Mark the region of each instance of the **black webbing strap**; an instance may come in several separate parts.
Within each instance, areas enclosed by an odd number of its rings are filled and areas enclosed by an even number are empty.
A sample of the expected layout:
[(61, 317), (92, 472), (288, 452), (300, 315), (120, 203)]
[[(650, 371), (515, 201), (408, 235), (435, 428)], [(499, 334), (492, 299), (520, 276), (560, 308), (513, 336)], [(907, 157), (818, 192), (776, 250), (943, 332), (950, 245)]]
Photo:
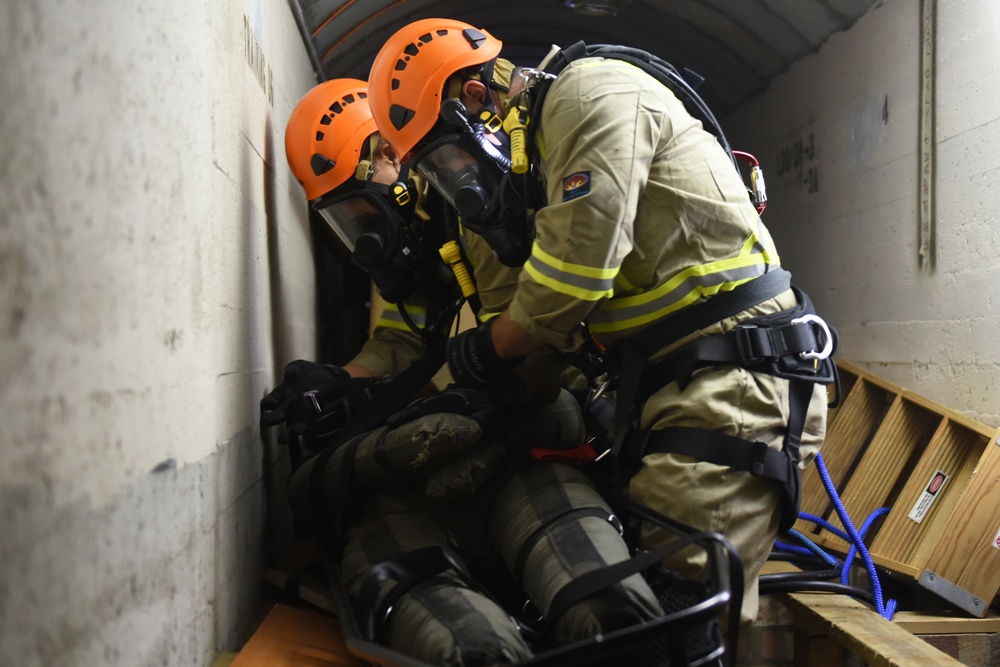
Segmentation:
[(781, 294), (790, 288), (790, 272), (777, 268), (755, 279), (742, 284), (727, 292), (720, 292), (704, 302), (690, 307), (651, 325), (626, 340), (616, 344), (613, 349), (618, 356), (620, 376), (616, 400), (615, 423), (615, 437), (611, 450), (612, 455), (617, 458), (621, 451), (635, 404), (643, 374), (648, 358), (660, 350), (694, 332), (733, 316)]
[(654, 431), (648, 430), (635, 432), (628, 446), (640, 456), (652, 453), (672, 453), (686, 455), (695, 459), (747, 472), (779, 483), (783, 491), (779, 529), (783, 533), (797, 521), (800, 503), (801, 485), (799, 466), (801, 440), (814, 383), (807, 380), (791, 380), (789, 384), (789, 418), (781, 451), (771, 448), (764, 443), (751, 441), (710, 430), (686, 427), (670, 427)]
[[(800, 499), (799, 449), (814, 385), (836, 383), (837, 375), (832, 355), (837, 343), (836, 332), (818, 317), (807, 295), (795, 288), (797, 305), (786, 310), (747, 320), (726, 333), (700, 338), (664, 359), (647, 367), (640, 367), (643, 378), (629, 398), (641, 404), (647, 396), (674, 380), (683, 391), (695, 370), (709, 366), (732, 365), (789, 380), (789, 416), (780, 457), (756, 443), (710, 431), (676, 428), (653, 432), (633, 432), (614, 453), (626, 449), (625, 455), (635, 459), (652, 452), (673, 452), (777, 480), (783, 487), (781, 531), (791, 527), (797, 517)], [(623, 420), (624, 428), (628, 429), (628, 420)]]
[[(369, 432), (381, 426), (389, 416), (405, 406), (415, 393), (426, 384), (443, 363), (443, 346), (428, 351), (427, 355), (412, 364), (391, 382), (386, 383), (387, 393), (381, 394), (361, 410), (356, 418), (334, 434), (330, 440), (314, 458), (308, 484), (311, 523), (329, 576), (333, 576), (335, 559), (339, 558), (346, 529), (347, 517), (349, 511), (355, 452), (360, 443)], [(325, 469), (334, 453), (345, 445), (349, 448), (344, 454), (335, 505), (330, 513), (324, 494)], [(331, 581), (331, 586), (338, 583)]]
[[(598, 44), (590, 45), (580, 41), (556, 53), (545, 67), (546, 72), (557, 75), (574, 60), (586, 57), (597, 57), (624, 61), (640, 69), (669, 89), (683, 104), (690, 115), (701, 122), (705, 130), (715, 136), (733, 163), (734, 168), (738, 169), (731, 147), (712, 111), (695, 90), (705, 80), (701, 76), (685, 68), (683, 73), (670, 63), (647, 51), (621, 45)], [(543, 98), (547, 89), (540, 94)], [(539, 123), (529, 123), (529, 127)], [(531, 117), (540, 117), (533, 113)]]
[[(351, 502), (353, 493), (354, 470), (356, 459), (356, 454), (362, 442), (367, 438), (369, 434), (360, 434), (344, 445), (344, 453), (340, 467), (338, 484), (336, 490), (336, 498), (331, 509), (330, 517), (330, 530), (329, 535), (336, 540), (335, 544), (342, 544), (346, 536), (349, 517), (353, 508)], [(321, 474), (314, 474), (311, 481), (317, 485), (312, 489), (315, 498), (323, 499), (324, 495), (322, 483), (325, 477)], [(388, 433), (388, 429), (384, 429), (373, 446), (376, 450), (381, 447)], [(324, 500), (319, 504), (313, 504), (317, 510), (322, 511), (327, 506)]]
[(336, 450), (350, 439), (367, 433), (383, 425), (387, 418), (407, 405), (412, 398), (433, 376), (444, 362), (444, 348), (441, 346), (427, 352), (425, 356), (417, 360), (395, 378), (384, 384), (382, 390), (375, 395), (354, 418), (332, 436), (329, 442), (325, 444), (312, 471), (311, 486), (313, 490), (311, 497), (314, 509), (322, 505), (322, 494), (317, 495), (317, 490), (321, 491), (323, 471), (330, 457)]
[(789, 385), (789, 419), (783, 448), (796, 464), (801, 460), (799, 454), (801, 440), (810, 401), (812, 397), (814, 383), (807, 380), (790, 380)]
[(629, 338), (627, 342), (648, 358), (668, 345), (686, 336), (744, 311), (777, 296), (790, 289), (791, 274), (780, 267), (772, 270), (729, 291), (720, 292), (703, 302), (684, 309), (647, 327)]
[(686, 455), (698, 460), (749, 472), (757, 476), (769, 478), (784, 484), (787, 478), (787, 460), (785, 454), (760, 442), (753, 442), (714, 431), (688, 427), (670, 427), (660, 430), (643, 432), (646, 439), (644, 453), (670, 453)]
[[(395, 607), (400, 598), (420, 583), (431, 579), (449, 570), (453, 570), (462, 581), (476, 589), (464, 568), (450, 551), (440, 546), (428, 546), (389, 560), (372, 565), (366, 572), (360, 585), (358, 603), (363, 615), (363, 632), (368, 640), (376, 642), (392, 609)], [(393, 581), (398, 582), (379, 600), (382, 582)]]
[(527, 560), (537, 543), (548, 534), (548, 530), (558, 524), (568, 520), (586, 517), (597, 517), (613, 524), (617, 519), (614, 514), (599, 506), (588, 506), (569, 509), (540, 524), (525, 541), (521, 546), (515, 560), (514, 575), (519, 581), (523, 581), (523, 575)]
[(791, 380), (800, 379), (815, 383), (828, 384), (835, 381), (834, 363), (830, 357), (836, 344), (836, 334), (821, 318), (817, 317), (807, 296), (799, 290), (795, 290), (799, 304), (787, 310), (743, 322), (727, 332), (697, 339), (664, 359), (652, 364), (645, 369), (642, 389), (648, 394), (675, 380), (683, 391), (695, 370), (710, 366), (733, 365)]
[(587, 572), (573, 579), (561, 588), (553, 597), (546, 612), (542, 635), (546, 634), (563, 613), (571, 606), (584, 599), (616, 584), (659, 563), (667, 557), (694, 543), (707, 538), (715, 538), (716, 533), (702, 531), (690, 534), (668, 543), (660, 547), (625, 560)]

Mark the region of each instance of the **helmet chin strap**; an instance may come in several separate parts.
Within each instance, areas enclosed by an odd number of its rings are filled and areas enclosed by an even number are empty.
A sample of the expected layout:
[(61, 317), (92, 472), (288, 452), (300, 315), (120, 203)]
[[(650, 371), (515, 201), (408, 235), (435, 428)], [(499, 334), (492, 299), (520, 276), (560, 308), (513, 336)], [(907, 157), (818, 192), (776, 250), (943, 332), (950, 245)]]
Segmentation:
[(371, 134), (368, 139), (368, 158), (359, 159), (355, 172), (355, 179), (359, 181), (366, 182), (370, 180), (374, 173), (373, 159), (380, 140), (378, 134)]
[[(493, 91), (497, 91), (503, 98), (500, 105), (501, 109), (504, 107), (509, 89), (510, 73), (513, 68), (513, 64), (503, 59), (494, 58), (481, 66), (480, 71), (469, 77), (453, 76), (448, 83), (445, 99), (462, 99), (462, 88), (467, 80), (476, 80), (485, 85), (486, 91), (482, 104), (482, 110), (489, 110), (493, 116), (497, 114), (497, 106), (494, 100)], [(498, 60), (502, 60), (502, 66), (497, 68)]]

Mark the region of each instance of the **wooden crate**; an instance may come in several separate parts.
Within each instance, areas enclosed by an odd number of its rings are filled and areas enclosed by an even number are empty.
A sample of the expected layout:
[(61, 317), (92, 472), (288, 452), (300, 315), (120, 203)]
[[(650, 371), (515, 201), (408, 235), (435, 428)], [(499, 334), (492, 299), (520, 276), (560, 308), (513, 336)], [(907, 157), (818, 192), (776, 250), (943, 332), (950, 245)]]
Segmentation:
[[(822, 451), (827, 468), (856, 527), (878, 507), (891, 507), (891, 511), (873, 526), (865, 540), (876, 564), (916, 580), (919, 584), (975, 616), (983, 617), (1000, 588), (1000, 432), (845, 362), (838, 362), (842, 383), (842, 404), (830, 412), (827, 435)], [(839, 527), (840, 522), (814, 465), (804, 473), (802, 510), (822, 517)], [(821, 532), (814, 524), (800, 520), (795, 527), (825, 548), (844, 554), (848, 544), (827, 532)]]
[(337, 619), (329, 615), (284, 604), (277, 604), (231, 663), (231, 667), (368, 667), (367, 663), (350, 653), (347, 648)]

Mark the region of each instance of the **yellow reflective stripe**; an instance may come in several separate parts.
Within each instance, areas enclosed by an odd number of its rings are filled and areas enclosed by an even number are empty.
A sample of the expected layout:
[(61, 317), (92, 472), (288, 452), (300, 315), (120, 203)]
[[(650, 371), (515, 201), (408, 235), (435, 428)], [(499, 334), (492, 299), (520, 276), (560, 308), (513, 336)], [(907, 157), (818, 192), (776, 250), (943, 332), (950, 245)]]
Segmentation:
[(403, 331), (413, 331), (404, 322), (400, 321), (398, 322), (389, 320), (379, 319), (377, 326), (381, 328), (398, 330)]
[(589, 318), (590, 329), (595, 333), (617, 332), (650, 323), (684, 308), (701, 298), (713, 295), (721, 291), (728, 291), (765, 273), (772, 265), (766, 261), (766, 252), (732, 258), (689, 268), (673, 277), (666, 283), (643, 294), (611, 299)]
[(541, 249), (536, 242), (533, 246), (531, 256), (523, 268), (535, 281), (557, 292), (588, 301), (594, 301), (614, 295), (614, 281), (620, 267), (608, 268), (589, 267), (560, 260)]
[(748, 256), (756, 252), (760, 253), (768, 264), (780, 265), (780, 261), (776, 254), (772, 254), (768, 248), (760, 241), (756, 233), (752, 232), (743, 245), (739, 254), (741, 256)]
[(751, 232), (746, 241), (743, 242), (743, 246), (740, 250), (740, 257), (746, 257), (746, 256), (759, 253), (763, 256), (765, 261), (769, 264), (780, 264), (777, 257), (770, 252), (759, 239), (756, 232)]
[[(386, 303), (384, 308), (376, 324), (377, 327), (407, 331), (411, 330), (402, 317), (396, 305), (391, 303)], [(426, 324), (427, 309), (423, 306), (407, 305), (406, 311), (410, 318), (418, 328), (423, 328)]]
[(620, 288), (619, 291), (625, 293), (632, 292), (637, 289), (620, 271), (615, 278), (615, 285)]

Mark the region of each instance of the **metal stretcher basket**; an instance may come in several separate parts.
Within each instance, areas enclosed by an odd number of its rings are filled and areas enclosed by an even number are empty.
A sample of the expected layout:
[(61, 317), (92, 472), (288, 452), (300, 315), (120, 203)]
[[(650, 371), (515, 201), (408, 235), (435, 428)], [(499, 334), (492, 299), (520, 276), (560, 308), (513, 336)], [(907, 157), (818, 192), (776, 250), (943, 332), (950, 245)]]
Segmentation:
[[(642, 572), (659, 599), (665, 616), (570, 644), (549, 647), (539, 646), (531, 659), (511, 664), (517, 667), (551, 667), (567, 665), (634, 665), (638, 667), (717, 667), (734, 664), (743, 591), (742, 568), (739, 558), (730, 542), (718, 532), (698, 531), (623, 497), (607, 497), (610, 503), (627, 524), (626, 539), (632, 544), (643, 523), (655, 525), (677, 537), (664, 547), (648, 552), (631, 551), (635, 554), (630, 560), (587, 573), (583, 587), (593, 586), (595, 591), (636, 572)], [(366, 624), (342, 585), (335, 559), (326, 558), (327, 572), (347, 647), (353, 654), (374, 664), (389, 667), (438, 667), (429, 663), (398, 652), (368, 639), (362, 629)], [(698, 580), (682, 579), (659, 568), (657, 564), (667, 555), (686, 548), (701, 549), (708, 560), (703, 577)]]

